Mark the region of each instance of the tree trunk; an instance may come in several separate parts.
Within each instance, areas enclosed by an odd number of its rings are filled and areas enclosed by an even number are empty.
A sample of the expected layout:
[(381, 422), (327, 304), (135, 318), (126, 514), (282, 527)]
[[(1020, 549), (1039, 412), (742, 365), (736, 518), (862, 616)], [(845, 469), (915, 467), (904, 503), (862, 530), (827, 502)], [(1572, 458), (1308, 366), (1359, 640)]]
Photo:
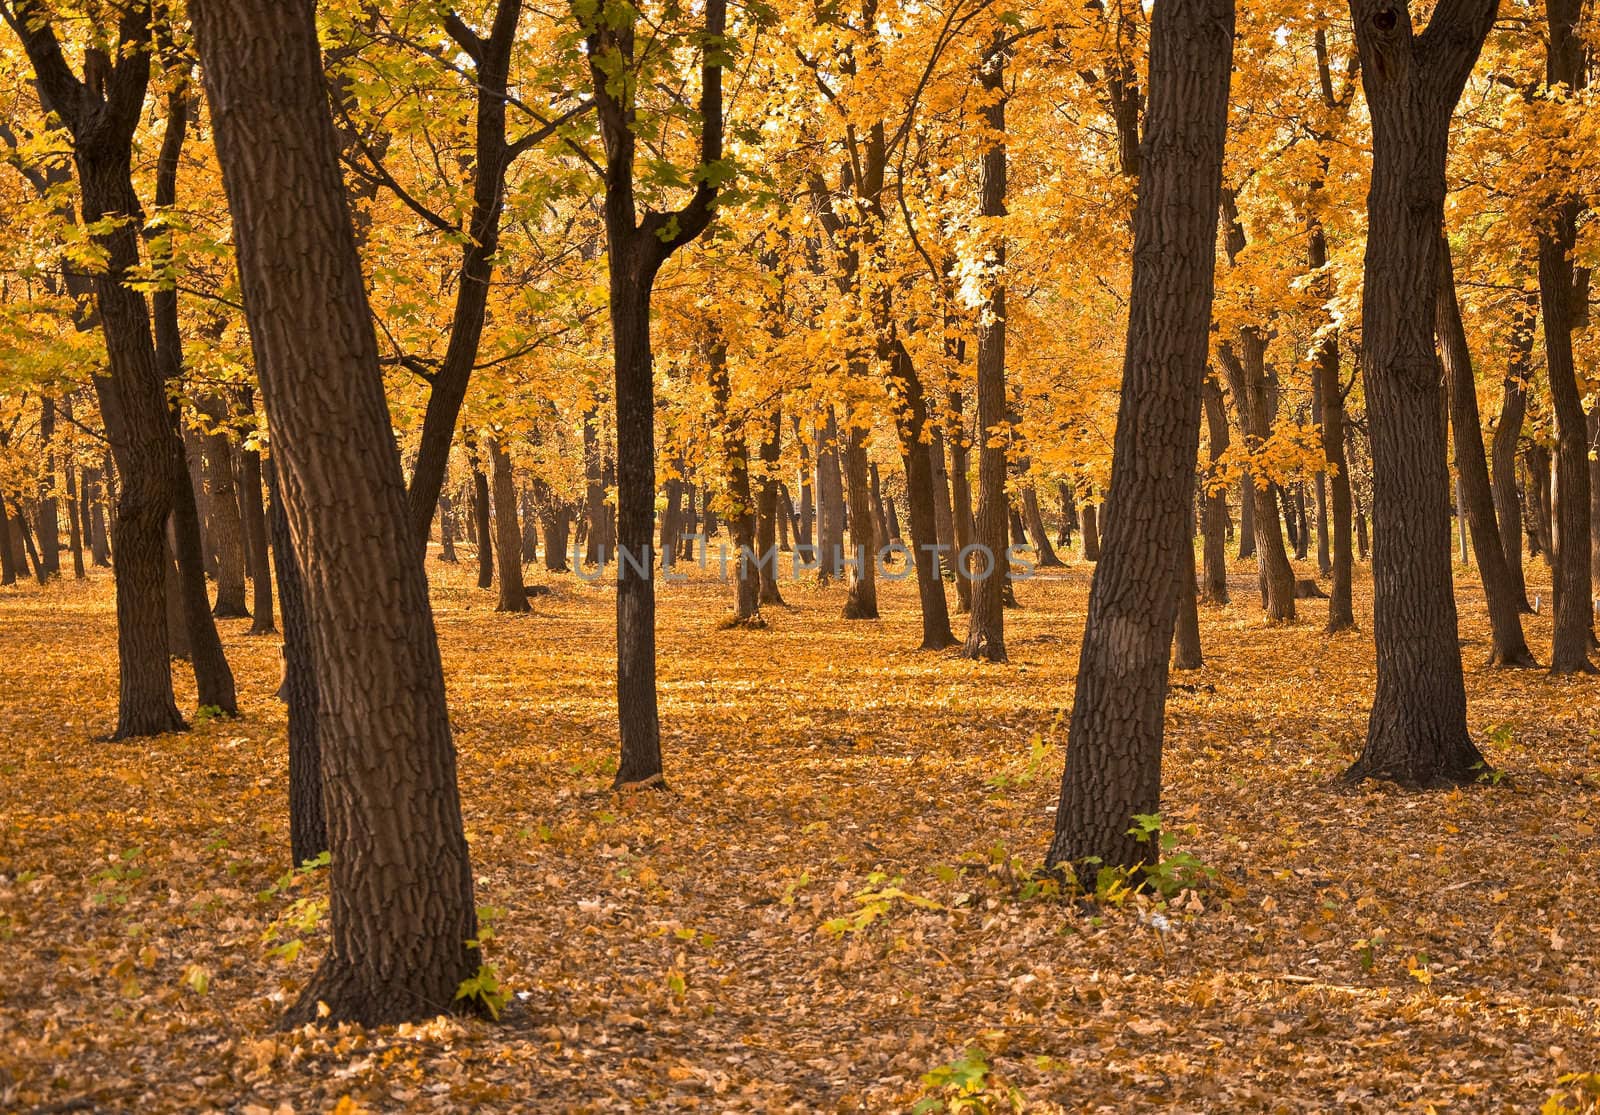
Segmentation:
[(818, 436), (815, 455), (817, 477), (815, 483), (817, 507), (818, 584), (824, 584), (841, 575), (840, 566), (843, 560), (844, 510), (843, 483), (841, 475), (839, 433), (832, 406), (827, 411), (825, 422)]
[(1502, 389), (1502, 403), (1492, 442), (1492, 484), (1498, 530), (1519, 612), (1530, 613), (1523, 564), (1523, 519), (1517, 487), (1517, 452), (1526, 413), (1528, 383), (1532, 377), (1531, 361), (1536, 321), (1535, 309), (1527, 301), (1518, 306)]
[(1332, 548), (1328, 632), (1333, 633), (1354, 628), (1352, 593), (1353, 568), (1352, 553), (1352, 492), (1345, 449), (1345, 396), (1340, 384), (1337, 342), (1333, 341), (1320, 348), (1314, 360), (1315, 387), (1320, 399), (1323, 453), (1328, 465), (1332, 511)]
[[(238, 497), (234, 486), (231, 442), (225, 430), (219, 429), (206, 434), (201, 440), (204, 456), (203, 472), (209, 492), (209, 538), (217, 553), (217, 592), (212, 614), (220, 618), (242, 618), (250, 615), (247, 605), (245, 549)], [(205, 412), (215, 422), (220, 416), (220, 403)]]
[[(759, 557), (759, 602), (763, 605), (785, 606), (778, 581), (779, 526), (787, 512), (780, 505), (780, 484), (778, 479), (781, 456), (782, 413), (780, 407), (774, 407), (759, 448), (762, 472), (757, 500), (757, 532), (756, 545)], [(783, 529), (781, 549), (788, 550), (787, 529)]]
[(76, 481), (77, 467), (69, 460), (64, 469), (68, 515), (69, 549), (72, 559), (75, 579), (80, 580), (86, 577), (84, 557), (80, 490)]
[(39, 432), (42, 445), (43, 471), (37, 486), (36, 516), (38, 540), (43, 571), (46, 578), (60, 575), (58, 503), (55, 494), (55, 466), (53, 442), (55, 432), (56, 404), (54, 397), (46, 395), (41, 397), (41, 408)]
[(491, 508), (488, 478), (482, 470), (475, 444), (468, 443), (468, 455), (473, 484), (472, 495), (472, 511), (476, 534), (478, 565), (477, 588), (488, 589), (493, 585), (494, 557), (491, 536)]
[(1057, 556), (1051, 544), (1039, 507), (1035, 485), (1029, 484), (1023, 491), (1021, 497), (1029, 533), (1033, 540), (1035, 552), (1040, 566), (1045, 568), (1064, 567), (1065, 563)]
[(283, 680), (278, 694), (286, 706), (288, 729), (289, 801), (291, 863), (299, 866), (329, 850), (322, 778), (319, 736), (319, 689), (303, 578), (298, 567), (288, 521), (271, 460), (264, 464), (271, 502), (270, 527), (283, 621)]
[(1056, 541), (1058, 546), (1071, 547), (1073, 534), (1079, 529), (1074, 495), (1071, 484), (1061, 480), (1057, 487), (1060, 509), (1060, 528)]
[(1232, 0), (1163, 0), (1154, 7), (1150, 32), (1150, 89), (1134, 228), (1135, 240), (1127, 338), (1102, 557), (1095, 573), (1081, 652), (1055, 834), (1046, 862), (1071, 866), (1090, 891), (1099, 867), (1137, 868), (1161, 853), (1158, 838), (1130, 836), (1137, 817), (1159, 813), (1168, 659), (1184, 576), (1188, 510), (1192, 502), (1210, 325), (1222, 159), (1226, 130), (1234, 19)]
[(164, 563), (164, 581), (167, 654), (172, 658), (189, 663), (193, 657), (183, 598), (182, 580), (173, 552), (174, 548), (172, 538), (173, 532), (169, 528)]
[(532, 482), (535, 500), (540, 510), (541, 523), (545, 540), (544, 565), (546, 572), (556, 573), (569, 571), (568, 562), (570, 517), (566, 506), (555, 499), (546, 482), (536, 477)]
[[(253, 588), (251, 635), (275, 633), (271, 564), (269, 553), (269, 534), (264, 512), (261, 458), (258, 450), (245, 445), (240, 449), (240, 498), (247, 545), (247, 556)], [(247, 408), (253, 416), (253, 404), (247, 402), (240, 405)]]
[(1470, 350), (1459, 307), (1449, 244), (1441, 235), (1436, 293), (1436, 331), (1443, 359), (1457, 474), (1457, 496), (1468, 526), (1489, 613), (1492, 637), (1489, 665), (1497, 667), (1536, 667), (1524, 638), (1514, 586), (1501, 543), (1483, 442)]
[[(970, 659), (984, 658), (995, 663), (1008, 661), (1004, 637), (1004, 582), (1001, 576), (1007, 548), (1006, 447), (1010, 440), (1006, 380), (1006, 242), (997, 236), (987, 248), (994, 269), (979, 316), (977, 343), (977, 414), (979, 449), (979, 493), (974, 557), (981, 567), (971, 570), (973, 581), (969, 628), (961, 654)], [(1006, 213), (1008, 163), (1005, 139), (1005, 48), (999, 39), (986, 50), (978, 78), (990, 102), (983, 110), (987, 141), (981, 152), (979, 169), (980, 213), (986, 217), (1003, 217)]]
[(1185, 556), (1180, 555), (1179, 602), (1172, 647), (1172, 669), (1188, 671), (1197, 670), (1204, 666), (1198, 614), (1198, 589), (1192, 535)]
[(412, 528), (359, 259), (344, 198), (337, 143), (327, 103), (313, 0), (262, 6), (235, 0), (198, 0), (190, 8), (208, 90), (218, 158), (233, 220), (243, 296), (271, 431), (283, 502), (301, 569), (321, 700), (321, 757), (331, 859), (330, 950), (283, 1023), (351, 1021), (366, 1026), (428, 1018), (454, 1007), (460, 983), (478, 969), (472, 873), (462, 822), (444, 683), (417, 534)]
[[(896, 426), (906, 478), (911, 556), (918, 589), (922, 629), (921, 650), (940, 650), (955, 644), (938, 558), (938, 495), (931, 451), (936, 447), (927, 440), (929, 417), (923, 383), (902, 340), (893, 338), (887, 351), (890, 383), (900, 404), (896, 411)], [(890, 502), (890, 537), (899, 537)]]
[(869, 474), (865, 443), (867, 431), (851, 425), (845, 432), (845, 444), (842, 454), (850, 547), (841, 562), (847, 586), (847, 595), (842, 614), (845, 619), (869, 620), (878, 618), (876, 582), (876, 533), (871, 504)]
[[(1218, 360), (1226, 372), (1233, 396), (1240, 432), (1250, 446), (1258, 447), (1271, 436), (1271, 387), (1265, 365), (1266, 337), (1256, 328), (1240, 328), (1235, 341), (1225, 344), (1218, 349)], [(1274, 484), (1262, 485), (1257, 477), (1246, 495), (1253, 503), (1251, 519), (1263, 607), (1271, 619), (1282, 622), (1295, 620), (1294, 574), (1285, 545)], [(1230, 210), (1230, 244), (1242, 239), (1235, 211)]]
[(750, 480), (748, 446), (742, 421), (730, 408), (731, 391), (726, 346), (719, 334), (713, 339), (708, 356), (708, 378), (713, 398), (714, 420), (727, 470), (727, 510), (736, 559), (734, 624), (742, 626), (765, 626), (760, 616), (761, 576), (757, 563), (763, 555), (757, 554), (756, 533), (756, 513)]
[(1368, 232), (1363, 289), (1362, 361), (1373, 463), (1374, 609), (1377, 679), (1364, 750), (1345, 777), (1386, 779), (1410, 786), (1471, 782), (1483, 772), (1483, 759), (1468, 734), (1450, 555), (1449, 484), (1441, 391), (1442, 369), (1434, 346), (1433, 321), (1450, 118), (1495, 15), (1495, 0), (1464, 0), (1435, 9), (1425, 36), (1414, 36), (1408, 10), (1391, 0), (1351, 0), (1362, 80), (1372, 120), (1373, 163), (1368, 201)]
[(84, 498), (86, 502), (89, 527), (88, 532), (92, 566), (109, 569), (111, 563), (109, 539), (101, 490), (102, 471), (98, 469), (85, 469), (83, 481)]
[(959, 612), (970, 613), (972, 607), (973, 587), (969, 564), (969, 548), (975, 543), (976, 525), (971, 502), (971, 487), (969, 461), (969, 441), (960, 426), (964, 402), (959, 392), (950, 392), (949, 405), (957, 424), (949, 433), (948, 442), (954, 538), (953, 562)]
[(1100, 555), (1100, 547), (1098, 523), (1098, 506), (1094, 501), (1094, 489), (1089, 489), (1087, 494), (1090, 500), (1082, 506), (1082, 558), (1088, 562), (1098, 562)]
[(517, 495), (511, 460), (497, 437), (490, 436), (486, 443), (493, 475), (493, 509), (499, 590), (496, 611), (518, 613), (530, 612), (522, 573), (521, 529), (517, 516)]
[(931, 423), (931, 443), (927, 446), (934, 499), (936, 543), (939, 547), (940, 563), (944, 571), (953, 574), (955, 549), (954, 521), (949, 472), (946, 462), (943, 430), (938, 422)]
[(448, 490), (441, 491), (438, 514), (440, 526), (441, 551), (439, 561), (456, 564), (459, 560), (455, 550), (456, 523), (454, 503)]
[(1240, 485), (1240, 519), (1238, 556), (1241, 560), (1256, 557), (1255, 526), (1255, 487), (1252, 474), (1247, 471), (1242, 474)]
[(606, 504), (606, 494), (603, 479), (603, 464), (597, 425), (598, 415), (592, 407), (584, 413), (582, 425), (585, 471), (585, 511), (587, 528), (584, 564), (604, 568), (607, 563), (607, 539), (609, 520)]
[(1200, 600), (1209, 605), (1226, 605), (1229, 600), (1227, 580), (1226, 535), (1229, 520), (1226, 489), (1216, 482), (1221, 459), (1229, 447), (1230, 435), (1221, 388), (1213, 376), (1208, 375), (1202, 386), (1202, 401), (1208, 435), (1209, 468), (1204, 483), (1205, 495), (1203, 525), (1203, 574), (1199, 588)]
[(521, 519), (520, 551), (523, 565), (530, 565), (536, 562), (538, 554), (537, 516), (534, 509), (531, 494), (526, 485), (518, 487), (517, 498)]

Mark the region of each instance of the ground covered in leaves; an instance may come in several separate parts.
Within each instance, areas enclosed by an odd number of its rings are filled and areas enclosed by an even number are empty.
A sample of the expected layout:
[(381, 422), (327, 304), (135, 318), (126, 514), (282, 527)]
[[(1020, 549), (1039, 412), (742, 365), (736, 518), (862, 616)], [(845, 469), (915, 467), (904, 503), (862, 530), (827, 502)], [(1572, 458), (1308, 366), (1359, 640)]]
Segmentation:
[[(905, 1110), (970, 1100), (974, 1110), (1585, 1110), (1600, 1067), (1595, 880), (1600, 873), (1600, 682), (1481, 670), (1487, 627), (1474, 578), (1459, 576), (1472, 724), (1497, 772), (1465, 791), (1413, 795), (1335, 782), (1358, 748), (1373, 679), (1371, 635), (1324, 636), (1322, 602), (1304, 602), (1298, 625), (1263, 625), (1241, 565), (1232, 607), (1202, 612), (1206, 669), (1174, 678), (1164, 814), (1177, 839), (1174, 873), (1213, 878), (1162, 903), (1142, 896), (1084, 906), (1029, 881), (1049, 841), (1089, 567), (1020, 585), (1023, 610), (1008, 613), (1009, 667), (920, 653), (911, 583), (885, 585), (883, 622), (840, 620), (842, 589), (790, 584), (766, 631), (720, 630), (727, 590), (707, 580), (662, 587), (661, 697), (670, 793), (613, 794), (612, 596), (605, 586), (557, 576), (531, 617), (499, 616), (462, 570), (430, 562), (480, 901), (494, 932), (489, 957), (510, 997), (499, 1022), (457, 1018), (377, 1031), (272, 1029), (324, 946), (324, 871), (287, 875), (285, 721), (277, 702), (278, 640), (223, 622), (246, 716), (140, 744), (101, 743), (115, 713), (114, 619), (109, 578), (3, 590), (0, 604), (0, 1109), (29, 1111)], [(1530, 617), (1530, 644), (1548, 647), (1549, 619)]]

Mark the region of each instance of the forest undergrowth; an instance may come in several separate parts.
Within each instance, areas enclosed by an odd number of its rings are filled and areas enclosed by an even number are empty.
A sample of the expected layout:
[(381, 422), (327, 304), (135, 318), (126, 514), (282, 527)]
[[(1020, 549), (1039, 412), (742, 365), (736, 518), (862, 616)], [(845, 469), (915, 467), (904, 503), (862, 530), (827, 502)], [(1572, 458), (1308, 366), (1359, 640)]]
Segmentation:
[[(1600, 1081), (1594, 881), (1600, 873), (1600, 729), (1594, 681), (1481, 668), (1489, 633), (1476, 574), (1457, 568), (1472, 729), (1493, 766), (1476, 787), (1419, 794), (1337, 781), (1360, 747), (1373, 681), (1369, 570), (1357, 572), (1358, 633), (1325, 636), (1321, 601), (1285, 628), (1258, 619), (1253, 566), (1234, 569), (1232, 606), (1201, 611), (1206, 668), (1173, 676), (1165, 762), (1166, 895), (1108, 886), (1095, 902), (1070, 901), (1035, 873), (1050, 839), (1090, 567), (1020, 584), (1023, 609), (1007, 614), (1008, 667), (919, 652), (914, 584), (885, 582), (883, 622), (838, 619), (844, 590), (789, 583), (765, 630), (719, 630), (727, 589), (709, 579), (661, 588), (660, 685), (668, 793), (614, 794), (613, 590), (562, 576), (529, 616), (499, 616), (461, 568), (429, 562), (489, 965), (475, 994), (496, 1004), (499, 1021), (467, 1016), (387, 1029), (272, 1029), (325, 947), (325, 870), (288, 871), (286, 750), (278, 639), (248, 636), (249, 620), (219, 621), (247, 715), (146, 742), (103, 743), (116, 714), (115, 620), (109, 576), (4, 590), (0, 610), (0, 1110), (25, 1111), (938, 1110), (1592, 1111)], [(1531, 616), (1529, 644), (1548, 650), (1549, 616)]]

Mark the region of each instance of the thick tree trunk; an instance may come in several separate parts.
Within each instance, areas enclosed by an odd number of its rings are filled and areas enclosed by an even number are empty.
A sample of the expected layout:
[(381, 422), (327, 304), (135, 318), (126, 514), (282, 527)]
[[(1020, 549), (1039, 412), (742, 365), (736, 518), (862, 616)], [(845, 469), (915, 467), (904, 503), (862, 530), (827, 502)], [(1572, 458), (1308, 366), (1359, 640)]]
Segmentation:
[(497, 437), (489, 437), (486, 444), (493, 475), (493, 511), (497, 560), (498, 597), (496, 612), (522, 613), (530, 611), (522, 571), (521, 529), (517, 516), (517, 494), (511, 459)]
[(1386, 779), (1411, 786), (1469, 782), (1482, 774), (1484, 761), (1468, 734), (1450, 555), (1449, 488), (1440, 363), (1434, 344), (1433, 318), (1451, 115), (1495, 15), (1495, 0), (1464, 0), (1437, 8), (1425, 35), (1414, 37), (1409, 12), (1393, 0), (1352, 0), (1351, 8), (1374, 136), (1363, 296), (1362, 366), (1372, 451), (1374, 532), (1373, 581), (1377, 680), (1365, 747), (1346, 777)]
[(1449, 243), (1441, 235), (1436, 298), (1436, 331), (1443, 359), (1457, 474), (1457, 496), (1468, 525), (1490, 617), (1492, 637), (1489, 665), (1499, 667), (1532, 667), (1536, 665), (1523, 635), (1515, 588), (1506, 562), (1496, 518), (1482, 434), (1469, 346), (1459, 307)]
[(1159, 813), (1168, 655), (1178, 611), (1181, 584), (1192, 583), (1193, 549), (1187, 543), (1210, 328), (1222, 159), (1226, 130), (1234, 21), (1232, 0), (1162, 0), (1154, 8), (1150, 34), (1150, 91), (1134, 226), (1135, 242), (1128, 331), (1102, 555), (1094, 577), (1081, 652), (1055, 834), (1046, 862), (1070, 866), (1090, 890), (1100, 866), (1134, 868), (1160, 855), (1157, 839), (1136, 840), (1134, 817)]
[(271, 501), (270, 526), (283, 621), (283, 680), (278, 694), (286, 706), (288, 731), (289, 804), (291, 863), (299, 866), (329, 850), (319, 743), (319, 688), (303, 579), (298, 567), (288, 521), (271, 460), (267, 460), (264, 467)]
[(456, 1006), (456, 990), (478, 967), (472, 875), (456, 783), (456, 765), (427, 585), (390, 423), (372, 320), (350, 223), (323, 77), (313, 0), (263, 6), (236, 0), (199, 0), (190, 7), (210, 99), (216, 145), (234, 226), (242, 288), (285, 508), (302, 573), (321, 701), (318, 720), (331, 862), (330, 943), (321, 965), (283, 1021), (289, 1026), (319, 1020), (371, 1025), (427, 1018)]
[[(1010, 440), (1006, 379), (1006, 242), (997, 236), (988, 247), (994, 270), (979, 316), (977, 343), (977, 414), (979, 450), (978, 507), (976, 529), (972, 593), (969, 627), (962, 653), (965, 658), (1008, 662), (1004, 636), (1004, 565), (1008, 535), (1008, 505), (1006, 497), (1007, 445)], [(985, 54), (979, 77), (986, 95), (992, 102), (983, 111), (987, 142), (981, 153), (979, 169), (980, 213), (988, 218), (1005, 216), (1008, 166), (1005, 138), (1005, 48), (997, 42)]]

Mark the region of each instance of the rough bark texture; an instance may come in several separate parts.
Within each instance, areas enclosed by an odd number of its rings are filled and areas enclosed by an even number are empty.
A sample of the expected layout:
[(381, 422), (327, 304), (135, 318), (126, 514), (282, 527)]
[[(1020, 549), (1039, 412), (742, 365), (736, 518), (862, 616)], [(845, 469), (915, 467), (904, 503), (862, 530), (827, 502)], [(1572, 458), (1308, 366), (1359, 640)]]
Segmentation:
[(1133, 867), (1147, 862), (1159, 847), (1130, 836), (1134, 816), (1159, 812), (1168, 655), (1178, 608), (1187, 544), (1210, 327), (1219, 204), (1235, 13), (1231, 0), (1159, 0), (1151, 22), (1149, 103), (1134, 224), (1135, 244), (1127, 342), (1102, 552), (1091, 589), (1054, 838), (1046, 860), (1072, 866), (1091, 885), (1098, 865)]
[(1415, 35), (1405, 0), (1351, 0), (1365, 96), (1372, 116), (1373, 150), (1363, 294), (1362, 365), (1372, 452), (1374, 624), (1378, 676), (1364, 750), (1346, 777), (1387, 779), (1413, 786), (1471, 781), (1482, 772), (1483, 758), (1468, 736), (1450, 552), (1449, 487), (1440, 364), (1435, 348), (1433, 322), (1450, 118), (1494, 17), (1495, 0), (1443, 0), (1425, 31)]
[(457, 988), (478, 967), (473, 883), (456, 782), (456, 764), (428, 592), (387, 409), (377, 347), (340, 173), (337, 142), (326, 100), (313, 0), (259, 6), (242, 0), (205, 0), (191, 6), (237, 247), (241, 283), (293, 547), (302, 572), (320, 696), (320, 741), (331, 865), (330, 943), (325, 959), (283, 1022), (291, 1026), (319, 1019), (370, 1025), (426, 1018), (455, 1007)]
[(517, 515), (517, 491), (510, 457), (498, 438), (491, 437), (486, 441), (493, 475), (493, 505), (498, 584), (497, 611), (519, 613), (530, 611), (522, 570), (521, 530)]
[(849, 535), (849, 546), (842, 556), (841, 565), (847, 588), (846, 600), (842, 612), (844, 619), (871, 620), (878, 618), (876, 567), (877, 532), (872, 511), (869, 474), (866, 446), (867, 431), (851, 425), (844, 433), (845, 442), (842, 454), (846, 507)]
[(1441, 238), (1437, 284), (1436, 329), (1443, 358), (1456, 463), (1458, 500), (1467, 522), (1491, 621), (1492, 643), (1488, 664), (1499, 667), (1532, 667), (1536, 665), (1524, 639), (1516, 595), (1499, 534), (1481, 428), (1471, 356), (1459, 306), (1449, 244)]
[(896, 412), (896, 425), (906, 477), (911, 551), (918, 590), (922, 627), (921, 650), (940, 650), (955, 644), (940, 568), (933, 548), (939, 544), (937, 494), (928, 436), (929, 419), (924, 389), (911, 357), (899, 337), (892, 339), (888, 365), (890, 383), (900, 404)]
[(1352, 495), (1345, 449), (1345, 396), (1340, 384), (1337, 346), (1320, 351), (1314, 364), (1315, 386), (1319, 394), (1324, 457), (1328, 464), (1331, 509), (1332, 513), (1330, 599), (1327, 631), (1331, 633), (1354, 628), (1352, 593), (1353, 568), (1352, 545)]
[[(203, 449), (203, 474), (209, 494), (209, 539), (217, 555), (216, 594), (213, 615), (219, 618), (241, 618), (249, 616), (246, 586), (246, 557), (243, 528), (234, 476), (232, 444), (225, 427), (217, 426), (200, 438)], [(212, 399), (211, 406), (203, 408), (211, 423), (218, 423), (225, 416), (220, 401)]]

